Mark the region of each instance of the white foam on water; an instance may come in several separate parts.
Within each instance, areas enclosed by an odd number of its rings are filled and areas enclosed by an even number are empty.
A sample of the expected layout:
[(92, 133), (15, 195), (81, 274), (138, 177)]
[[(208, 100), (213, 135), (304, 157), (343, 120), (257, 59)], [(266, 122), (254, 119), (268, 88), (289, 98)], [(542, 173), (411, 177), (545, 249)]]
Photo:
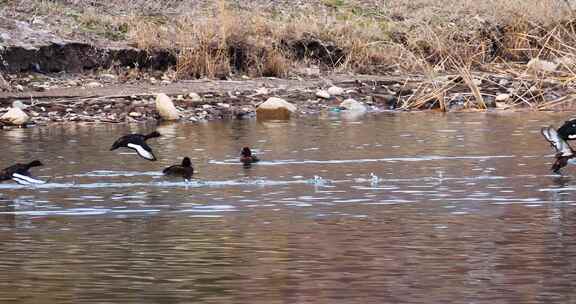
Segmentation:
[[(428, 161), (447, 160), (484, 160), (493, 159), (512, 158), (517, 157), (514, 155), (499, 155), (495, 156), (432, 156), (410, 157), (383, 158), (373, 159), (363, 159), (341, 160), (295, 160), (291, 159), (287, 160), (268, 161), (262, 160), (257, 165), (275, 166), (273, 165), (302, 164), (336, 164), (359, 163), (384, 162), (397, 162), (401, 161), (410, 162)], [(219, 161), (213, 160), (209, 161), (210, 164), (225, 165), (239, 165), (238, 159), (230, 159), (228, 160)]]
[(164, 175), (160, 172), (148, 171), (141, 172), (143, 171), (116, 171), (100, 170), (91, 171), (86, 173), (71, 175), (77, 177), (124, 177), (145, 176), (160, 176)]
[(38, 216), (63, 215), (69, 215), (67, 216), (73, 215), (77, 216), (92, 215), (101, 215), (109, 213), (112, 209), (105, 209), (83, 208), (71, 208), (73, 209), (49, 210), (42, 210), (20, 211), (4, 212), (0, 212), (0, 214), (11, 214), (15, 215)]

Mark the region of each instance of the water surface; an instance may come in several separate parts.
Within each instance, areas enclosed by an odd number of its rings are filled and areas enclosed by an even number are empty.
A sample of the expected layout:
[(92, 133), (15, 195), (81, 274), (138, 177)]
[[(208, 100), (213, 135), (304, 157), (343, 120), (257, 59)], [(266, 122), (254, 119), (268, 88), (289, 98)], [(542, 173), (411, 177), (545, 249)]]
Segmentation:
[[(544, 113), (480, 114), (383, 113), (352, 121), (333, 116), (280, 122), (228, 121), (197, 124), (123, 125), (76, 124), (1, 131), (2, 168), (15, 162), (40, 158), (46, 166), (32, 169), (37, 176), (50, 181), (36, 188), (7, 182), (0, 185), (0, 301), (56, 303), (116, 302), (147, 303), (566, 303), (575, 301), (576, 263), (576, 180), (573, 176), (576, 167), (568, 168), (564, 177), (551, 174), (552, 150), (539, 134), (540, 127), (551, 124), (559, 125), (568, 115)], [(129, 132), (150, 132), (156, 128), (164, 137), (149, 140), (160, 161), (144, 161), (128, 150), (107, 151), (116, 137)], [(193, 182), (164, 178), (160, 173), (164, 167), (180, 162), (182, 156), (190, 156), (198, 172)], [(264, 161), (247, 169), (236, 162), (241, 148), (249, 144)]]

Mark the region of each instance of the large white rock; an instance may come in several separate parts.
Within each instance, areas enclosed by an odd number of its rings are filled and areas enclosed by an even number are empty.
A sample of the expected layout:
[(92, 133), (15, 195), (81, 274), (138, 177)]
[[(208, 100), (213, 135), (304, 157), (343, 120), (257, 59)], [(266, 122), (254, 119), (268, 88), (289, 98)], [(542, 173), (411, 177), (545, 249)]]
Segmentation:
[(363, 104), (362, 103), (350, 98), (345, 100), (339, 105), (340, 107), (346, 109), (344, 110), (359, 112), (363, 112), (367, 111), (367, 107)]
[(179, 111), (176, 108), (170, 97), (163, 93), (159, 93), (161, 94), (157, 94), (155, 102), (156, 109), (163, 120), (178, 120), (180, 117)]
[(335, 86), (332, 86), (328, 88), (327, 91), (328, 94), (334, 96), (339, 96), (344, 94), (345, 92), (345, 90), (343, 88)]
[(27, 123), (29, 121), (30, 117), (21, 109), (17, 107), (12, 107), (14, 108), (10, 108), (10, 110), (0, 117), (0, 120), (6, 123), (13, 125), (23, 125)]
[(257, 118), (262, 119), (289, 119), (292, 113), (296, 112), (297, 108), (294, 104), (288, 102), (281, 98), (275, 97), (270, 97), (263, 103), (258, 106), (256, 110)]

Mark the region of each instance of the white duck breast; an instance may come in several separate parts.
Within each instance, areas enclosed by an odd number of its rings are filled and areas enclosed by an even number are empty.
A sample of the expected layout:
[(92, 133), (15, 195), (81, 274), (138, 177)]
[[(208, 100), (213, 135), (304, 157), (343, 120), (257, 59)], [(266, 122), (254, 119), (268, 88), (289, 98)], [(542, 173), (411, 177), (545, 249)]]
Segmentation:
[(19, 184), (25, 185), (38, 184), (45, 184), (46, 182), (41, 180), (35, 179), (29, 176), (24, 175), (16, 173), (15, 173), (13, 174), (12, 175), (12, 179)]
[(140, 145), (135, 144), (131, 143), (128, 143), (127, 146), (128, 147), (132, 149), (136, 150), (137, 153), (142, 157), (149, 160), (154, 160), (155, 158), (153, 154), (145, 149)]
[(555, 150), (563, 156), (572, 156), (574, 153), (568, 143), (561, 138), (559, 136), (555, 129), (554, 129), (550, 127), (546, 127), (548, 128), (543, 128), (541, 131), (543, 135), (549, 143), (553, 146)]

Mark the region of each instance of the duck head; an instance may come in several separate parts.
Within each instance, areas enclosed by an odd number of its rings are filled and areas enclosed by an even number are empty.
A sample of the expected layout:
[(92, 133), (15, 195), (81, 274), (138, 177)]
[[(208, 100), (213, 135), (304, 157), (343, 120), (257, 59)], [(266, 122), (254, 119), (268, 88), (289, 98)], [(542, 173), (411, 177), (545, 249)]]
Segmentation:
[(561, 138), (565, 140), (575, 140), (576, 138), (576, 119), (571, 119), (573, 120), (566, 121), (557, 131), (557, 132), (560, 137)]
[(31, 162), (27, 165), (30, 167), (34, 167), (43, 166), (43, 163), (38, 160), (35, 160)]
[(159, 132), (155, 131), (149, 134), (145, 135), (145, 138), (148, 139), (160, 137), (162, 135)]
[(242, 148), (241, 152), (241, 156), (245, 157), (249, 157), (253, 155), (252, 154), (251, 151), (249, 147), (246, 147)]
[(184, 157), (182, 161), (182, 166), (185, 167), (191, 167), (192, 165), (191, 161), (189, 157)]

